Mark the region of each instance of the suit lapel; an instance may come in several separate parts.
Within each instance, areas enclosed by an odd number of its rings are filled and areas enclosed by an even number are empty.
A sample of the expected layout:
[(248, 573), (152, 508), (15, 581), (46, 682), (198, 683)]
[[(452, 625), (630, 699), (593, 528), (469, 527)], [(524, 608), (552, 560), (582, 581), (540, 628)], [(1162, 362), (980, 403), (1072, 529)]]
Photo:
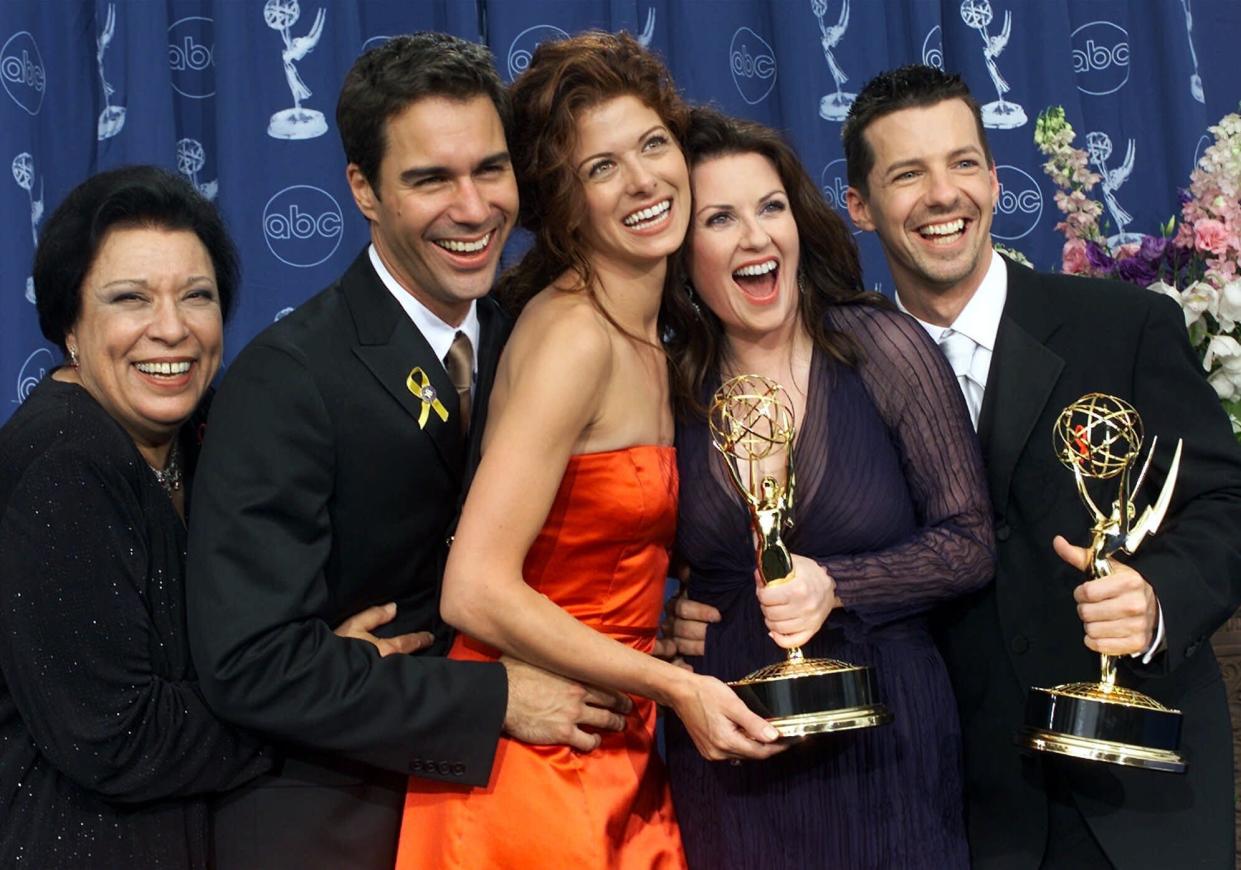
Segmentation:
[(1003, 510), (1016, 464), (1046, 406), (1064, 365), (1063, 359), (1044, 344), (1061, 324), (1061, 318), (1046, 302), (1038, 286), (1039, 276), (1029, 269), (1006, 261), (1008, 273), (1008, 288), (980, 416), (979, 433), (989, 480), (991, 501), (997, 510)]
[(433, 409), (428, 411), (422, 431), (432, 443), (439, 457), (456, 477), (460, 477), (464, 471), (465, 450), (458, 426), (458, 396), (442, 365), (425, 339), (376, 275), (365, 249), (342, 279), (342, 290), (354, 319), (358, 340), (353, 351), (384, 388), (408, 413), (415, 428), (423, 412), (423, 402), (406, 384), (414, 367), (421, 368), (449, 416), (444, 422)]
[(472, 404), (472, 415), (468, 451), (468, 467), (467, 478), (472, 476), (473, 469), (477, 466), (481, 453), (481, 442), (486, 423), (491, 389), (494, 382), (500, 353), (511, 329), (511, 321), (491, 297), (478, 300), (477, 309), (480, 325), (480, 345), (477, 357), (478, 376)]

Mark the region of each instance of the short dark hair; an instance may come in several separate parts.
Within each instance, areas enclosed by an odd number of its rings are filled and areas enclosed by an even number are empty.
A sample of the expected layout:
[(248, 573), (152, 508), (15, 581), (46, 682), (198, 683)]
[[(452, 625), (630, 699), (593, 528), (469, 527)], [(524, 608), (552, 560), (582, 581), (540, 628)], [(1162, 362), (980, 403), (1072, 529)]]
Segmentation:
[[(844, 365), (854, 365), (861, 359), (857, 346), (846, 334), (829, 329), (826, 317), (830, 305), (855, 303), (884, 304), (882, 296), (864, 291), (858, 250), (845, 223), (825, 199), (819, 186), (811, 179), (793, 148), (779, 132), (762, 124), (730, 116), (710, 107), (693, 108), (684, 148), (691, 169), (716, 158), (755, 153), (771, 162), (788, 196), (790, 209), (801, 242), (798, 282), (801, 287), (798, 305), (801, 322), (817, 347)], [(704, 306), (695, 307), (682, 287), (673, 287), (666, 293), (665, 306), (669, 328), (666, 343), (673, 365), (673, 395), (679, 409), (693, 416), (706, 414), (702, 393), (707, 377), (720, 371), (724, 352), (724, 328), (716, 316)], [(692, 227), (676, 263), (678, 277), (688, 274), (688, 260), (694, 232)]]
[(663, 62), (629, 34), (588, 31), (567, 39), (544, 42), (537, 47), (529, 65), (511, 86), (516, 121), (509, 142), (520, 191), (520, 224), (534, 235), (533, 245), (520, 262), (501, 277), (497, 295), (514, 312), (566, 271), (572, 271), (588, 294), (594, 278), (587, 253), (585, 192), (571, 159), (578, 137), (577, 122), (583, 113), (617, 97), (634, 96), (658, 115), (680, 147), (690, 112)]
[(493, 55), (487, 46), (444, 33), (421, 32), (395, 37), (361, 55), (347, 72), (337, 104), (336, 117), (347, 162), (357, 165), (378, 197), (379, 169), (386, 150), (386, 123), (417, 100), (429, 97), (443, 97), (462, 102), (483, 94), (493, 102), (507, 135), (511, 125), (511, 109), (506, 89), (495, 68)]
[(71, 190), (44, 225), (33, 263), (33, 277), (39, 323), (44, 336), (65, 351), (65, 337), (81, 316), (82, 284), (110, 230), (122, 228), (151, 228), (192, 231), (205, 247), (213, 264), (222, 316), (227, 321), (232, 309), (239, 280), (239, 261), (237, 251), (216, 208), (181, 176), (147, 164), (109, 170), (92, 176)]
[(880, 73), (865, 84), (851, 106), (842, 130), (843, 147), (846, 161), (848, 183), (866, 195), (868, 191), (868, 177), (874, 163), (874, 153), (865, 139), (864, 132), (877, 119), (900, 110), (932, 106), (949, 99), (960, 99), (968, 106), (974, 117), (980, 142), (988, 165), (993, 166), (994, 162), (982, 121), (980, 107), (959, 75), (946, 73), (929, 65), (913, 64)]

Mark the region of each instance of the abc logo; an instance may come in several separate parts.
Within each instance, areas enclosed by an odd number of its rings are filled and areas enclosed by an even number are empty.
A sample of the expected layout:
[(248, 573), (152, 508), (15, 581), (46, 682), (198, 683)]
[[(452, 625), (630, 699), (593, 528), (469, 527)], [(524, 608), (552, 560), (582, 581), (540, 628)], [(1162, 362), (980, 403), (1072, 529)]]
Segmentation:
[(1129, 35), (1125, 29), (1109, 21), (1088, 22), (1072, 32), (1072, 54), (1074, 71), (1079, 91), (1092, 95), (1105, 95), (1115, 93), (1127, 82), (1130, 74), (1130, 58)]
[(738, 91), (747, 104), (754, 105), (766, 98), (773, 88), (776, 80), (777, 64), (772, 48), (759, 34), (747, 27), (741, 27), (733, 35), (729, 51), (729, 61), (732, 77)]
[(942, 31), (940, 25), (936, 25), (927, 32), (922, 45), (921, 54), (923, 64), (942, 70), (943, 62)]
[(292, 185), (278, 192), (268, 200), (263, 213), (263, 231), (268, 248), (275, 257), (285, 264), (300, 268), (313, 267), (327, 260), (340, 245), (343, 235), (343, 216), (337, 201), (323, 189), (309, 185)]
[(16, 404), (24, 401), (39, 382), (56, 363), (52, 353), (48, 348), (43, 347), (37, 349), (27, 357), (18, 373), (17, 382), (17, 393)]
[[(841, 215), (848, 227), (853, 228), (848, 212), (846, 193), (848, 185), (846, 178), (846, 163), (843, 157), (829, 162), (820, 173), (820, 189), (827, 203)], [(854, 235), (860, 234), (861, 230), (853, 230)]]
[(190, 16), (174, 22), (168, 29), (168, 57), (171, 74), (171, 83), (174, 90), (183, 96), (193, 99), (205, 99), (215, 95), (214, 72), (214, 20), (208, 17)]
[(41, 109), (46, 87), (46, 77), (45, 68), (37, 44), (29, 32), (21, 31), (9, 38), (0, 49), (0, 81), (11, 99), (30, 115), (37, 115)]
[(553, 25), (534, 25), (522, 31), (512, 42), (507, 57), (507, 67), (510, 80), (514, 79), (529, 66), (535, 49), (543, 42), (566, 39), (570, 36), (567, 32)]
[(1012, 165), (997, 165), (996, 169), (999, 182), (999, 191), (993, 210), (992, 236), (1003, 241), (1012, 241), (1025, 237), (1037, 227), (1043, 208), (1043, 194), (1034, 178), (1024, 171)]

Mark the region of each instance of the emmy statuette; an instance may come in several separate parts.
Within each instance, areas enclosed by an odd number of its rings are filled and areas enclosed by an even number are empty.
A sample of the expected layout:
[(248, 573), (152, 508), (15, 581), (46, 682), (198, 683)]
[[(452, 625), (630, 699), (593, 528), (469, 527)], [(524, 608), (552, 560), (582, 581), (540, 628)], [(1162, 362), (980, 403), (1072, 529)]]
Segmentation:
[[(794, 489), (792, 450), (795, 426), (791, 403), (780, 384), (758, 375), (742, 375), (726, 381), (716, 392), (708, 415), (712, 441), (723, 460), (733, 484), (746, 503), (757, 542), (756, 559), (760, 576), (766, 586), (787, 582), (795, 577), (791, 557), (781, 537), (782, 528), (790, 524)], [(775, 726), (783, 738), (877, 726), (891, 721), (891, 713), (879, 700), (872, 668), (826, 659), (806, 659), (799, 648), (788, 649), (786, 660), (761, 669), (729, 684), (750, 708)], [(778, 478), (782, 458), (784, 482)]]
[[(1109, 557), (1119, 552), (1133, 554), (1145, 537), (1156, 531), (1168, 509), (1181, 458), (1181, 441), (1177, 445), (1162, 489), (1154, 502), (1135, 518), (1134, 498), (1144, 481), (1156, 446), (1154, 438), (1136, 485), (1130, 490), (1130, 471), (1142, 448), (1143, 435), (1141, 418), (1131, 405), (1113, 396), (1092, 392), (1067, 407), (1058, 419), (1053, 433), (1059, 460), (1073, 471), (1079, 495), (1093, 519), (1089, 576), (1096, 579), (1110, 574)], [(1116, 657), (1102, 654), (1100, 681), (1063, 684), (1050, 689), (1032, 688), (1027, 698), (1025, 726), (1017, 733), (1016, 742), (1025, 748), (1088, 760), (1176, 773), (1184, 772), (1186, 763), (1178, 751), (1182, 713), (1167, 708), (1145, 695), (1116, 684)], [(1117, 493), (1109, 514), (1103, 513), (1088, 492), (1087, 481), (1118, 479)]]

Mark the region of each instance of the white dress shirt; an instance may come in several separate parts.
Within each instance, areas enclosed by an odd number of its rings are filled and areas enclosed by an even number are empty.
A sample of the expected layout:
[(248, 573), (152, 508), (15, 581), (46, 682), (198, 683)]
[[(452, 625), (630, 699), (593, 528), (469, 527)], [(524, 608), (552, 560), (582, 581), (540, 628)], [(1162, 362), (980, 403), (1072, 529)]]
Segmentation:
[(368, 249), (370, 261), (381, 281), (405, 311), (415, 326), (425, 338), (442, 366), (457, 332), (462, 330), (470, 341), (473, 351), (473, 373), (477, 383), (480, 326), (476, 302), (472, 301), (465, 318), (460, 325), (454, 326), (443, 321), (398, 283), (384, 264), (372, 243)]
[[(947, 328), (915, 318), (938, 345), (953, 332), (967, 336), (977, 345), (967, 374), (984, 390), (1007, 295), (1007, 267), (1001, 255), (993, 250), (991, 262), (980, 285), (951, 325)], [(1158, 604), (1158, 624), (1151, 646), (1143, 653), (1134, 653), (1131, 657), (1141, 656), (1142, 664), (1148, 664), (1155, 653), (1161, 651), (1165, 644), (1165, 630), (1162, 606)], [(976, 431), (981, 403), (973, 401), (968, 385), (961, 384)], [(902, 302), (897, 288), (896, 303), (901, 312), (910, 313)]]

